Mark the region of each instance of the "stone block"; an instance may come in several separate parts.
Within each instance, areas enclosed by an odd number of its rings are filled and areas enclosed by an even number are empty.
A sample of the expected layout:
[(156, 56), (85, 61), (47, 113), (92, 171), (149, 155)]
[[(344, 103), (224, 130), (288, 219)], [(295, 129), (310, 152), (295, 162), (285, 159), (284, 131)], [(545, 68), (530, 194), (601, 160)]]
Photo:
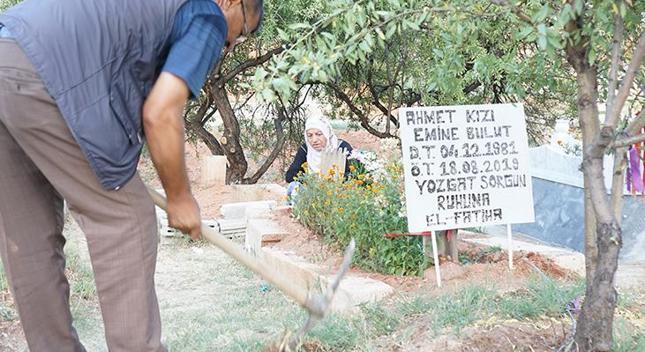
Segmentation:
[(282, 215), (292, 215), (293, 210), (293, 206), (278, 206), (272, 211), (275, 213)]
[[(293, 253), (269, 247), (265, 247), (256, 253), (263, 261), (279, 274), (289, 278), (293, 285), (297, 285), (317, 293), (322, 292), (326, 289), (334, 276), (321, 274), (324, 270), (320, 266), (310, 263)], [(355, 313), (361, 304), (376, 302), (388, 296), (394, 292), (393, 288), (385, 283), (377, 280), (355, 276), (348, 275), (341, 282), (331, 304), (331, 311), (339, 313)]]
[(270, 211), (277, 206), (277, 202), (273, 200), (266, 201), (241, 202), (233, 203), (229, 203), (222, 205), (220, 211), (225, 219), (245, 219), (248, 208), (250, 214), (263, 212), (261, 211), (265, 210)]
[(249, 219), (246, 226), (245, 247), (247, 250), (253, 253), (258, 253), (263, 243), (274, 242), (279, 241), (287, 235), (285, 231), (274, 221), (267, 219)]

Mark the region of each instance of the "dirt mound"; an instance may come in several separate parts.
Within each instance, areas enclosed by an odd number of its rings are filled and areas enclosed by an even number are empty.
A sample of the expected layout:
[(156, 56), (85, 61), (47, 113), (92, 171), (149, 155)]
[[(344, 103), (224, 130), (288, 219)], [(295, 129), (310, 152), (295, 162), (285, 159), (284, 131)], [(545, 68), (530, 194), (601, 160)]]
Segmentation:
[[(521, 285), (522, 281), (530, 276), (543, 274), (556, 279), (574, 278), (574, 274), (560, 267), (552, 260), (538, 253), (518, 251), (513, 253), (514, 270), (510, 271), (508, 267), (508, 253), (498, 248), (485, 246), (462, 241), (458, 241), (458, 247), (460, 254), (461, 264), (440, 260), (442, 281), (444, 288), (458, 287), (468, 282), (497, 282), (502, 290), (511, 290)], [(306, 228), (288, 213), (280, 213), (273, 216), (288, 235), (281, 241), (271, 246), (293, 252), (311, 262), (333, 269), (339, 266), (342, 260), (340, 248), (326, 244), (311, 230)], [(427, 286), (436, 287), (436, 281), (434, 267), (429, 267), (422, 277), (410, 276), (406, 277), (367, 272), (353, 267), (349, 272), (384, 282), (401, 291), (414, 291)]]
[(422, 335), (401, 351), (412, 352), (438, 351), (451, 352), (512, 352), (523, 351), (540, 352), (553, 351), (559, 348), (570, 334), (570, 322), (566, 320), (544, 319), (530, 322), (509, 321), (486, 327), (470, 327), (463, 329), (459, 337), (450, 334), (436, 337)]
[[(523, 274), (538, 273), (542, 273), (550, 277), (558, 279), (572, 278), (577, 276), (576, 274), (559, 266), (555, 261), (536, 252), (513, 251), (513, 265), (515, 269)], [(496, 264), (501, 263), (508, 266), (508, 251), (503, 251), (497, 247), (489, 247), (468, 242), (460, 241), (458, 244), (460, 262), (486, 264)]]

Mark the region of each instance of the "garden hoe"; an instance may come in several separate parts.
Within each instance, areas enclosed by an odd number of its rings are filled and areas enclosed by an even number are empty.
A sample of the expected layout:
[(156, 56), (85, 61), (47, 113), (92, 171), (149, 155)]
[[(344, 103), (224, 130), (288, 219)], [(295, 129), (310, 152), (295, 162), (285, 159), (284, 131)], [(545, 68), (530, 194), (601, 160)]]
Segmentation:
[[(309, 288), (294, 286), (291, 279), (275, 272), (272, 268), (208, 226), (202, 222), (201, 230), (203, 237), (252, 271), (257, 274), (294, 300), (308, 312), (308, 317), (305, 324), (295, 335), (286, 337), (275, 347), (280, 351), (291, 351), (295, 350), (306, 333), (311, 330), (316, 323), (323, 318), (329, 309), (334, 295), (342, 279), (348, 271), (355, 248), (355, 243), (353, 239), (345, 250), (343, 262), (336, 276), (323, 293), (313, 292)], [(148, 187), (148, 191), (156, 205), (166, 211), (166, 198), (158, 192)]]

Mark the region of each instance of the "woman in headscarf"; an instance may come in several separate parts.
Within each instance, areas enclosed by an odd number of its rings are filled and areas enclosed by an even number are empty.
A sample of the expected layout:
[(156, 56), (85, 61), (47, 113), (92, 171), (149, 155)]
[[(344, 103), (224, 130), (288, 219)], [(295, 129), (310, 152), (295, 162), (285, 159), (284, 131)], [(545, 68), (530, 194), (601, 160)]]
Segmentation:
[[(306, 120), (304, 135), (305, 143), (300, 146), (292, 163), (285, 175), (285, 179), (289, 184), (287, 192), (290, 196), (299, 184), (294, 180), (298, 174), (306, 172), (304, 165), (306, 162), (308, 171), (316, 173), (321, 171), (322, 155), (324, 151), (344, 150), (348, 156), (354, 148), (347, 142), (338, 139), (327, 120), (315, 117), (311, 117)], [(349, 162), (347, 162), (345, 168), (345, 175), (349, 174)]]

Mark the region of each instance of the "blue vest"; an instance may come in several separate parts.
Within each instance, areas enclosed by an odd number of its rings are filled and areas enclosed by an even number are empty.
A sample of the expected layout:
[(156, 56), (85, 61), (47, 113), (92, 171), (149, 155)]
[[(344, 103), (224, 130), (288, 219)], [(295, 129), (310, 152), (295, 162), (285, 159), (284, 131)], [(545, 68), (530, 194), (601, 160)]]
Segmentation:
[(168, 52), (168, 39), (172, 30), (175, 13), (186, 0), (26, 0), (0, 15), (0, 21), (10, 32), (32, 63), (58, 106), (72, 133), (102, 185), (107, 189), (118, 189), (130, 180), (135, 173), (143, 143), (142, 122), (142, 110), (144, 99), (149, 93), (158, 75), (157, 71)]

